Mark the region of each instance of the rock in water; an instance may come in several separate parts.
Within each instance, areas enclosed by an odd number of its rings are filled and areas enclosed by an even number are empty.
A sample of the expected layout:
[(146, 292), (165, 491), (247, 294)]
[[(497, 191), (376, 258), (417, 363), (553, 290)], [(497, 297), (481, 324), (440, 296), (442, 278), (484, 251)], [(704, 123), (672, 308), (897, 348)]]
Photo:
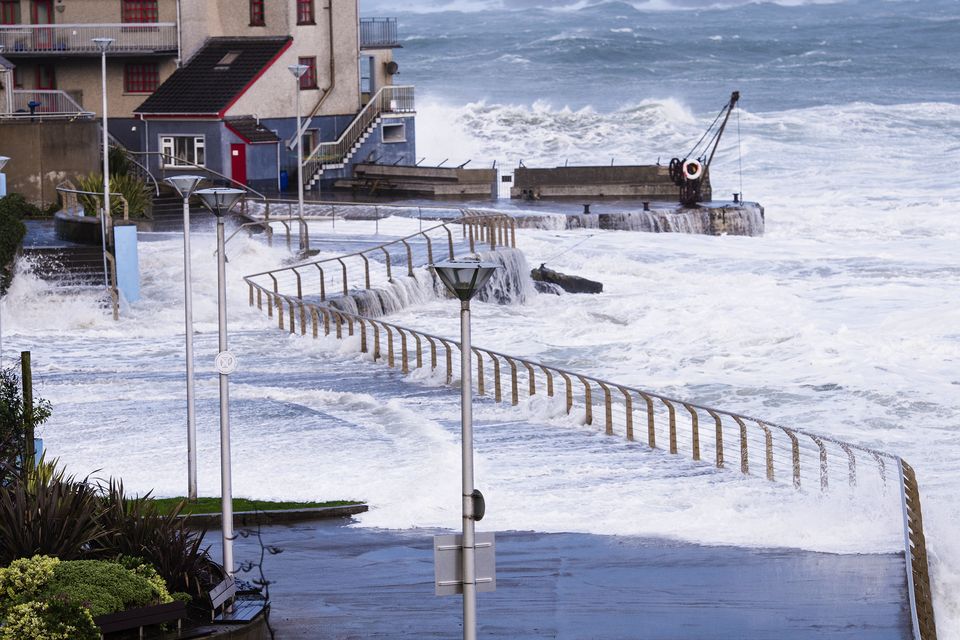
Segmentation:
[(578, 276), (565, 274), (546, 268), (543, 263), (538, 268), (531, 270), (531, 278), (536, 282), (550, 283), (558, 286), (565, 291), (572, 293), (601, 293), (603, 288), (603, 284), (599, 282), (594, 281)]

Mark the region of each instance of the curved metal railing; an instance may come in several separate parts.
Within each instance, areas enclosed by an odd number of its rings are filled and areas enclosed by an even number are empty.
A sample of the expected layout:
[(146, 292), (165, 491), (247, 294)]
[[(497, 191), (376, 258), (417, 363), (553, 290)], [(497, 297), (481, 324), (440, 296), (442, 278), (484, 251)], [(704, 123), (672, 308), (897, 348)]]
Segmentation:
[[(601, 378), (475, 346), (471, 350), (476, 359), (475, 389), (479, 395), (492, 394), (494, 400), (518, 405), (521, 400), (541, 396), (562, 398), (567, 415), (578, 414), (586, 425), (599, 423), (608, 435), (646, 443), (648, 447), (688, 455), (693, 461), (789, 484), (798, 490), (813, 487), (824, 493), (839, 480), (853, 488), (871, 483), (887, 491), (892, 480), (897, 485), (903, 518), (904, 548), (914, 639), (935, 640), (936, 636), (918, 485), (913, 468), (898, 456), (828, 436), (602, 379)], [(457, 341), (401, 325), (340, 310), (328, 304), (324, 286), (320, 288), (319, 303), (305, 300), (299, 268), (333, 262), (368, 253), (386, 253), (385, 247), (416, 236), (409, 237), (345, 256), (255, 274), (245, 277), (249, 287), (249, 304), (276, 315), (280, 329), (315, 337), (334, 333), (338, 339), (358, 335), (360, 351), (406, 374), (415, 369), (441, 370), (450, 385), (460, 367), (460, 346)], [(289, 271), (296, 275), (297, 294), (280, 293), (277, 275)], [(365, 288), (370, 288), (369, 271), (365, 272)], [(344, 266), (344, 295), (349, 290)], [(408, 263), (407, 277), (417, 277)]]

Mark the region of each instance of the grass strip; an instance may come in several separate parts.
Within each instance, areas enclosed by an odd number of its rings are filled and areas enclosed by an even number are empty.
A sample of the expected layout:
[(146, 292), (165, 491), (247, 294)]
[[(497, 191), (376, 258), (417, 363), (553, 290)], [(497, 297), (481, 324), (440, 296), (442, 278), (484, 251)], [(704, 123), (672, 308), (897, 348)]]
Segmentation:
[[(362, 504), (362, 502), (345, 500), (318, 502), (274, 501), (254, 500), (243, 498), (233, 498), (233, 512), (281, 510), (293, 510), (313, 508), (344, 506)], [(173, 498), (161, 498), (153, 500), (162, 514), (168, 513), (181, 501), (186, 501), (181, 514), (211, 514), (220, 513), (221, 507), (221, 497), (201, 497), (195, 502), (188, 501), (183, 497), (175, 497)]]

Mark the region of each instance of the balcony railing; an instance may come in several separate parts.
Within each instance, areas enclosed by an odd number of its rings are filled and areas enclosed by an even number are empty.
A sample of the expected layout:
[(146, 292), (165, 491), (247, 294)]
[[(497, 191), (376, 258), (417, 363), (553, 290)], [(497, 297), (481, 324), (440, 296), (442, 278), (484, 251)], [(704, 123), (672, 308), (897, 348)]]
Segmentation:
[(397, 32), (397, 18), (360, 18), (360, 44), (361, 48), (382, 48), (399, 47)]
[[(60, 90), (13, 90), (12, 95), (12, 112), (0, 114), (4, 117), (20, 117), (89, 118), (94, 117), (94, 113), (84, 110), (69, 94)], [(1, 110), (6, 111), (6, 106)]]
[(162, 53), (175, 53), (177, 49), (177, 32), (175, 23), (124, 23), (120, 24), (98, 24), (8, 25), (0, 26), (0, 40), (5, 56), (14, 56), (18, 54), (83, 55), (99, 55), (99, 48), (91, 41), (95, 38), (110, 38), (114, 40), (107, 53), (132, 53), (139, 54)]

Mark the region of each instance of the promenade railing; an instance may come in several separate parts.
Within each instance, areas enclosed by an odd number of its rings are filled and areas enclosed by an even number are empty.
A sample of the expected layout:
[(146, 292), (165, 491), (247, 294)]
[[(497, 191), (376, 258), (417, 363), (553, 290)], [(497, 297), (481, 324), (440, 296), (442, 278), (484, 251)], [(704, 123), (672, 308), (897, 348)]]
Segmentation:
[[(825, 492), (840, 485), (855, 490), (862, 485), (886, 492), (895, 486), (901, 508), (906, 574), (915, 640), (936, 640), (936, 634), (919, 490), (914, 469), (899, 456), (818, 433), (777, 424), (767, 420), (672, 397), (536, 361), (474, 346), (476, 392), (515, 406), (528, 399), (544, 396), (561, 402), (568, 415), (577, 415), (584, 424), (599, 426), (607, 436), (616, 436), (676, 455), (688, 456), (692, 461), (792, 486), (797, 490)], [(416, 235), (344, 256), (246, 276), (249, 289), (249, 304), (276, 316), (279, 329), (293, 333), (359, 338), (359, 351), (406, 374), (426, 367), (441, 374), (447, 384), (453, 384), (455, 372), (460, 372), (460, 342), (388, 321), (345, 311), (332, 306), (322, 283), (317, 301), (308, 300), (303, 287), (301, 270), (313, 267), (323, 273), (323, 265), (341, 265), (343, 277), (342, 295), (350, 294), (345, 259), (361, 255), (366, 265), (364, 287), (370, 289), (368, 255), (388, 254), (388, 246), (408, 243)], [(503, 237), (494, 228), (464, 220), (486, 237)], [(496, 223), (510, 229), (510, 243), (492, 243), (491, 248), (516, 245), (511, 223)], [(295, 282), (296, 293), (281, 293), (280, 281)], [(422, 271), (417, 275), (408, 259), (406, 277), (429, 277)], [(388, 259), (386, 272), (389, 280), (394, 276)]]

